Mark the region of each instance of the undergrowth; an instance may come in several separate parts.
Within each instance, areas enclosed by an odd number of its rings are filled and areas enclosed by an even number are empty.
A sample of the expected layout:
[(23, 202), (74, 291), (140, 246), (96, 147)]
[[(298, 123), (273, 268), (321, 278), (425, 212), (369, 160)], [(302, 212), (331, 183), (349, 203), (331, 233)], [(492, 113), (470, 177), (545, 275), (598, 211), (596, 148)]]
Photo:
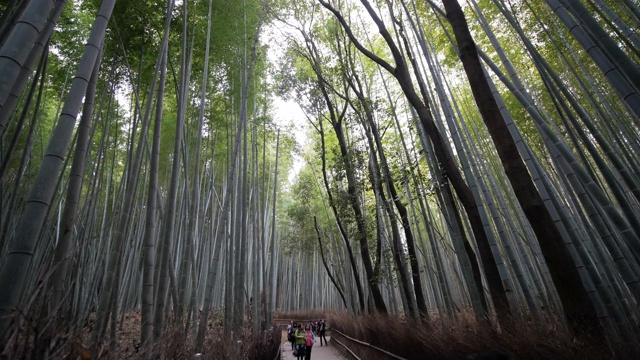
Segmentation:
[[(58, 331), (48, 340), (43, 339), (39, 325), (22, 326), (0, 353), (0, 360), (40, 360), (49, 359), (53, 360), (136, 359), (172, 360), (193, 359), (195, 354), (193, 327), (186, 334), (183, 327), (169, 327), (163, 334), (162, 338), (146, 348), (142, 348), (139, 343), (141, 322), (140, 313), (127, 314), (123, 323), (116, 323), (116, 335), (114, 339), (110, 338), (108, 329), (102, 347), (97, 354), (92, 354), (88, 348), (91, 331), (90, 324), (74, 333), (67, 331)], [(211, 360), (215, 359), (254, 360), (273, 360), (280, 351), (281, 331), (274, 326), (268, 330), (253, 333), (250, 324), (246, 324), (237, 331), (226, 334), (218, 321), (210, 321), (202, 351), (202, 359)]]
[[(616, 344), (613, 349), (605, 340), (588, 336), (586, 330), (579, 334), (571, 334), (553, 326), (518, 320), (500, 324), (498, 329), (478, 324), (471, 313), (458, 313), (454, 321), (432, 316), (428, 322), (383, 315), (352, 315), (346, 312), (334, 311), (311, 310), (274, 314), (278, 320), (311, 321), (326, 320), (332, 345), (344, 354), (347, 359), (351, 358), (338, 342), (343, 343), (361, 359), (386, 359), (390, 357), (370, 347), (351, 340), (340, 333), (385, 350), (402, 358), (410, 360), (425, 359), (579, 359), (583, 360), (600, 359), (640, 359), (637, 352), (631, 353), (629, 349), (636, 348), (637, 344)], [(23, 325), (8, 344), (4, 344), (0, 359), (22, 360), (59, 359), (194, 359), (193, 328), (186, 333), (183, 328), (173, 327), (168, 328), (161, 339), (145, 349), (140, 348), (139, 343), (141, 318), (139, 313), (129, 313), (122, 322), (116, 324), (116, 335), (113, 340), (107, 335), (103, 342), (104, 346), (98, 354), (91, 354), (86, 347), (91, 331), (91, 321), (76, 332), (56, 332), (51, 341), (42, 338), (42, 324)], [(283, 340), (281, 330), (274, 326), (269, 330), (253, 333), (248, 323), (234, 333), (225, 334), (220, 322), (214, 319), (210, 322), (203, 350), (204, 359), (222, 359), (273, 360), (280, 351), (280, 345)]]
[(386, 359), (391, 357), (339, 335), (336, 330), (348, 336), (380, 348), (406, 359), (536, 359), (579, 359), (583, 360), (598, 359), (635, 359), (638, 353), (630, 354), (627, 346), (621, 344), (615, 349), (611, 349), (605, 340), (591, 337), (585, 333), (574, 335), (554, 327), (513, 319), (510, 323), (502, 324), (496, 329), (478, 324), (471, 314), (457, 314), (455, 323), (447, 319), (432, 319), (424, 323), (417, 320), (380, 315), (372, 316), (368, 315), (356, 316), (343, 312), (312, 310), (314, 311), (279, 314), (280, 318), (301, 320), (325, 318), (334, 344), (347, 358), (351, 358), (336, 340), (344, 344), (362, 359)]

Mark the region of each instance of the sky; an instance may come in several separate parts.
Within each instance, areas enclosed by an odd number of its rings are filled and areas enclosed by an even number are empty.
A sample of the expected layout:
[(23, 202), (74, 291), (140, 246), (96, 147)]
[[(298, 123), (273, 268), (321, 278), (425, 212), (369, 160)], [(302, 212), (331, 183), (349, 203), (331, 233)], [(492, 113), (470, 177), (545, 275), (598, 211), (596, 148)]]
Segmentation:
[[(274, 122), (282, 129), (293, 128), (293, 135), (297, 142), (299, 148), (304, 147), (307, 141), (306, 133), (306, 120), (301, 108), (294, 101), (286, 101), (280, 97), (276, 96), (273, 102), (273, 107), (272, 111), (274, 115)], [(303, 159), (296, 154), (292, 154), (293, 158), (292, 167), (288, 175), (289, 184), (292, 184), (303, 165)]]
[[(300, 106), (294, 101), (284, 99), (274, 93), (271, 112), (274, 116), (274, 120), (280, 129), (293, 129), (293, 135), (297, 142), (300, 149), (307, 144), (306, 128), (307, 130), (306, 118)], [(273, 66), (277, 66), (279, 56), (285, 51), (286, 45), (283, 40), (289, 35), (288, 31), (280, 22), (275, 24), (271, 24), (265, 28), (264, 35), (261, 36), (261, 41), (268, 45), (267, 59)], [(303, 165), (303, 159), (297, 155), (293, 154), (293, 160), (292, 167), (288, 175), (288, 180), (291, 185)], [(268, 81), (274, 81), (270, 77)]]

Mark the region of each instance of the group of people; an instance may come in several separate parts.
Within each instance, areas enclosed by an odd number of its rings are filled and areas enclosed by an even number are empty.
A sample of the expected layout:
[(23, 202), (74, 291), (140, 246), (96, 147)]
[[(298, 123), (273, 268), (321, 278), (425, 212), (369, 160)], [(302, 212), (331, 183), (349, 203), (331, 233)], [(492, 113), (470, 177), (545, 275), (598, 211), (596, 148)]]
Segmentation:
[(314, 322), (313, 321), (303, 327), (303, 323), (296, 323), (292, 320), (290, 324), (287, 326), (288, 340), (291, 344), (294, 355), (297, 359), (304, 357), (305, 360), (310, 360), (311, 351), (317, 335), (320, 339), (321, 346), (329, 344), (325, 336), (326, 332), (326, 325), (324, 319), (321, 320)]

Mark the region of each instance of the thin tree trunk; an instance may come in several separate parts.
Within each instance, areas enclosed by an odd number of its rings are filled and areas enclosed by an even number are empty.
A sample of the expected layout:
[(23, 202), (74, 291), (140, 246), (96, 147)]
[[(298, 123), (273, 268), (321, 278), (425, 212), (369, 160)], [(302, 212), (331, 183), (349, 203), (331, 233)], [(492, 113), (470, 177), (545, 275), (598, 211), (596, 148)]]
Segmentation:
[(317, 219), (314, 215), (314, 225), (316, 232), (322, 260), (324, 266), (328, 276), (338, 292), (342, 300), (345, 307), (348, 307), (346, 300), (343, 293), (342, 289), (336, 281), (326, 261), (322, 244), (322, 239), (319, 228), (317, 223)]
[[(214, 286), (218, 280), (217, 278), (220, 250), (222, 241), (226, 236), (228, 215), (231, 199), (231, 194), (229, 190), (233, 184), (240, 148), (241, 138), (243, 127), (247, 125), (241, 120), (247, 117), (240, 116), (240, 120), (235, 135), (228, 173), (226, 183), (227, 188), (223, 197), (220, 215), (218, 219), (218, 228), (216, 233), (213, 260), (212, 264), (209, 267), (209, 271), (205, 293), (205, 299), (197, 334), (195, 341), (195, 347), (196, 351), (202, 350), (205, 335), (208, 325), (208, 318), (213, 300)], [(251, 51), (251, 55), (243, 89), (248, 93), (249, 85), (250, 84), (257, 55), (258, 38), (265, 14), (266, 8), (266, 0), (263, 0), (262, 8), (254, 37)], [(248, 97), (245, 93), (244, 98)]]
[[(41, 102), (44, 91), (44, 86), (46, 82), (45, 72), (48, 60), (48, 50), (44, 56), (42, 64), (43, 70), (40, 80), (40, 84), (39, 91), (34, 110), (31, 119), (22, 154), (16, 173), (14, 184), (14, 188), (7, 206), (2, 208), (3, 213), (0, 218), (2, 221), (0, 227), (0, 251), (4, 252), (8, 233), (12, 225), (16, 200), (19, 195), (19, 188), (27, 161), (31, 158), (31, 153), (34, 142), (33, 136), (37, 125), (40, 112)], [(0, 176), (0, 181), (3, 179)]]
[[(11, 88), (4, 103), (0, 103), (0, 136), (3, 135), (8, 121), (12, 114), (22, 92), (32, 72), (37, 59), (45, 52), (45, 47), (48, 43), (53, 32), (56, 24), (66, 4), (66, 0), (58, 0), (50, 15), (43, 29), (39, 34), (22, 67), (19, 74)], [(23, 0), (23, 4), (28, 2)]]
[(637, 92), (640, 87), (640, 71), (597, 24), (593, 25), (595, 21), (588, 16), (580, 19), (588, 21), (586, 24), (588, 31), (592, 31), (594, 36), (600, 40), (596, 44), (588, 34), (586, 29), (576, 23), (567, 10), (571, 10), (575, 16), (581, 9), (574, 9), (573, 6), (577, 3), (571, 2), (571, 4), (558, 0), (544, 0), (552, 10), (565, 25), (592, 58), (610, 84), (618, 93), (621, 99), (626, 102), (630, 109), (635, 113), (636, 117), (640, 117), (640, 93)]
[(355, 264), (355, 260), (347, 232), (338, 212), (335, 201), (332, 194), (327, 175), (326, 162), (326, 150), (325, 137), (321, 120), (317, 129), (320, 135), (322, 168), (323, 180), (329, 201), (329, 204), (334, 214), (339, 231), (344, 242), (355, 281), (360, 311), (364, 311), (365, 307), (364, 302), (364, 295), (361, 283), (359, 277), (359, 273)]
[(318, 0), (323, 6), (331, 11), (342, 25), (354, 45), (366, 56), (392, 74), (397, 80), (409, 102), (416, 111), (421, 124), (427, 134), (431, 138), (436, 156), (442, 167), (446, 176), (451, 182), (467, 214), (480, 251), (480, 255), (491, 294), (499, 317), (506, 318), (508, 313), (506, 293), (500, 278), (499, 273), (488, 244), (488, 240), (482, 222), (476, 201), (471, 191), (462, 176), (445, 138), (437, 127), (431, 114), (428, 101), (422, 85), (421, 88), (423, 95), (421, 100), (414, 88), (407, 64), (404, 57), (392, 38), (381, 19), (380, 19), (367, 0), (361, 0), (370, 16), (374, 21), (393, 55), (396, 66), (391, 65), (368, 50), (356, 39), (343, 16), (334, 8), (323, 0)]
[(592, 303), (585, 300), (586, 291), (581, 279), (561, 236), (542, 200), (520, 156), (514, 156), (518, 151), (485, 78), (476, 49), (476, 45), (471, 36), (462, 10), (456, 0), (444, 0), (443, 3), (460, 49), (460, 57), (468, 77), (476, 102), (493, 140), (515, 193), (522, 208), (536, 234), (568, 318), (577, 331), (578, 324), (588, 324), (596, 334), (603, 331), (594, 315), (595, 311)]
[(412, 228), (409, 220), (409, 216), (407, 208), (402, 202), (400, 196), (397, 191), (390, 171), (389, 166), (383, 147), (380, 133), (373, 117), (372, 111), (369, 106), (362, 89), (362, 85), (358, 77), (354, 72), (354, 81), (350, 81), (351, 86), (359, 100), (365, 113), (365, 118), (368, 124), (374, 139), (377, 151), (380, 157), (380, 166), (385, 184), (390, 197), (399, 213), (407, 244), (407, 248), (409, 253), (409, 261), (411, 269), (411, 275), (414, 287), (415, 297), (420, 315), (426, 321), (425, 324), (429, 323), (426, 301), (422, 287), (422, 283)]
[[(180, 121), (176, 121), (176, 132), (173, 152), (171, 178), (166, 203), (166, 207), (163, 219), (162, 234), (160, 246), (162, 255), (156, 269), (159, 273), (159, 278), (156, 301), (154, 309), (153, 332), (153, 336), (156, 341), (159, 340), (164, 329), (166, 300), (169, 289), (170, 277), (174, 270), (169, 261), (170, 257), (172, 241), (174, 236), (174, 225), (176, 221), (176, 201), (178, 189), (178, 182), (180, 162), (180, 145), (182, 144), (183, 130), (183, 125)], [(173, 0), (168, 0), (165, 24), (165, 36), (162, 48), (162, 60), (160, 64), (160, 79), (158, 93), (164, 93), (168, 47), (169, 26), (175, 1)]]
[(269, 240), (270, 244), (269, 258), (270, 260), (268, 279), (266, 293), (268, 297), (267, 306), (266, 321), (267, 325), (271, 324), (272, 311), (275, 308), (270, 300), (274, 297), (270, 294), (275, 294), (276, 287), (274, 285), (275, 262), (276, 224), (276, 210), (278, 169), (280, 145), (280, 132), (278, 129), (276, 140), (276, 159), (274, 173), (274, 177), (272, 214), (270, 234)]
[[(210, 40), (211, 16), (212, 1), (210, 0), (209, 5), (207, 25), (207, 37), (205, 45), (205, 52), (200, 110), (198, 118), (198, 126), (196, 136), (195, 156), (193, 174), (192, 194), (190, 200), (190, 208), (188, 214), (188, 230), (180, 272), (181, 278), (178, 285), (179, 289), (179, 300), (176, 310), (176, 319), (182, 319), (184, 315), (184, 304), (187, 300), (187, 295), (186, 290), (188, 286), (191, 266), (191, 261), (194, 244), (200, 241), (197, 233), (197, 226), (200, 221), (199, 207), (200, 203), (200, 170), (201, 144), (204, 115), (204, 110), (206, 101), (205, 96), (207, 88)], [(186, 66), (186, 42), (187, 34), (186, 30), (187, 16), (187, 3), (184, 3), (183, 22), (183, 33), (181, 75), (182, 84), (180, 89), (181, 117), (184, 117), (185, 109), (189, 86), (184, 81)], [(192, 272), (190, 276), (195, 276)], [(182, 119), (179, 123), (183, 123)]]
[[(111, 294), (118, 280), (116, 276), (118, 260), (122, 255), (122, 247), (128, 230), (133, 203), (136, 193), (144, 146), (148, 128), (153, 94), (155, 90), (163, 49), (160, 50), (151, 84), (147, 103), (141, 123), (142, 126), (135, 153), (132, 152), (134, 137), (130, 137), (130, 144), (125, 167), (129, 169), (121, 184), (125, 195), (122, 200), (121, 205), (118, 209), (119, 213), (118, 220), (114, 224), (115, 228), (112, 241), (110, 254), (103, 282), (103, 286), (99, 298), (96, 315), (96, 323), (93, 328), (91, 339), (91, 350), (95, 355), (101, 345), (103, 335), (106, 328)], [(114, 201), (112, 212), (116, 205)], [(169, 33), (165, 31), (165, 38)], [(134, 126), (132, 134), (136, 131)], [(165, 24), (165, 30), (169, 27)]]
[[(2, 80), (0, 83), (0, 110), (1, 110), (15, 82), (18, 77), (31, 49), (31, 45), (35, 43), (39, 34), (43, 28), (51, 10), (56, 3), (50, 0), (32, 0), (27, 3), (27, 6), (0, 49), (0, 77)], [(90, 74), (84, 79), (87, 83)], [(0, 332), (5, 329), (0, 328)]]
[(50, 308), (54, 310), (58, 307), (64, 293), (63, 282), (66, 277), (70, 254), (74, 230), (77, 218), (77, 207), (80, 199), (83, 181), (91, 128), (90, 125), (93, 113), (97, 82), (101, 61), (101, 55), (99, 55), (96, 61), (89, 83), (83, 107), (83, 113), (78, 128), (78, 133), (76, 146), (72, 166), (70, 172), (70, 177), (62, 222), (62, 226), (59, 232), (59, 240), (56, 247), (52, 265), (54, 269), (51, 280), (51, 288), (53, 292)]
[[(51, 181), (51, 177), (60, 173), (62, 168), (81, 103), (98, 56), (100, 45), (103, 41), (109, 19), (115, 4), (115, 0), (104, 0), (93, 24), (89, 38), (81, 59), (61, 116), (52, 136), (24, 212), (16, 231), (16, 235), (11, 239), (5, 261), (0, 268), (0, 288), (4, 289), (0, 295), (0, 336), (4, 336), (11, 323), (12, 315), (19, 305), (19, 297), (24, 287), (27, 273), (34, 253), (36, 243), (57, 184)], [(20, 69), (18, 64), (24, 63), (23, 59), (5, 57), (4, 50), (10, 42), (18, 41), (12, 48), (28, 51), (29, 47), (22, 45), (33, 43), (44, 20), (29, 11), (38, 12), (31, 7), (35, 5), (39, 12), (53, 7), (52, 1), (32, 0), (25, 11), (25, 15), (35, 16), (34, 21), (35, 28), (25, 24), (19, 24), (30, 29), (24, 29), (24, 34), (12, 35), (20, 30), (16, 27), (7, 43), (0, 51), (0, 76), (3, 80), (0, 89), (0, 103), (5, 101), (9, 89), (5, 89), (5, 84), (12, 84)]]
[[(151, 156), (150, 160), (149, 181), (147, 200), (143, 254), (144, 263), (143, 272), (142, 294), (141, 307), (142, 305), (141, 320), (141, 345), (143, 349), (147, 349), (152, 340), (152, 333), (154, 326), (154, 319), (153, 315), (155, 302), (154, 293), (154, 285), (153, 281), (156, 263), (155, 259), (157, 236), (156, 230), (158, 218), (156, 213), (157, 209), (158, 173), (161, 136), (161, 129), (163, 112), (164, 86), (164, 79), (161, 74), (159, 88), (157, 93), (156, 110)], [(161, 64), (161, 69), (167, 55), (165, 50)]]

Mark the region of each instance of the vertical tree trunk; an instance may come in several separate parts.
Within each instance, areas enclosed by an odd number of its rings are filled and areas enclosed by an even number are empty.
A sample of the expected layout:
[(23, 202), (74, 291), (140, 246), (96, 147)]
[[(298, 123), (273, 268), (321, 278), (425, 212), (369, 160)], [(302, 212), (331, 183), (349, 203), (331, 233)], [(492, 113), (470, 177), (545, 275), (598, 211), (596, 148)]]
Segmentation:
[(576, 268), (560, 234), (542, 200), (520, 156), (514, 156), (518, 151), (492, 94), (483, 72), (476, 49), (476, 45), (471, 36), (462, 10), (456, 0), (443, 0), (444, 5), (458, 43), (460, 58), (464, 66), (477, 105), (491, 135), (508, 177), (521, 206), (536, 234), (562, 302), (569, 321), (576, 329), (581, 324), (588, 324), (595, 333), (601, 333), (602, 329), (595, 316), (595, 310), (592, 303), (586, 299), (586, 291)]
[(275, 309), (274, 305), (272, 301), (276, 288), (274, 285), (274, 278), (276, 262), (275, 263), (276, 223), (277, 188), (280, 143), (280, 132), (278, 129), (276, 140), (276, 159), (274, 173), (273, 198), (271, 225), (269, 241), (270, 246), (269, 255), (270, 264), (267, 269), (269, 269), (267, 285), (266, 287), (267, 301), (266, 312), (265, 317), (267, 325), (271, 324), (272, 311)]
[[(0, 214), (1, 223), (0, 224), (0, 251), (4, 251), (6, 243), (8, 230), (12, 227), (14, 212), (16, 201), (19, 195), (19, 188), (27, 161), (31, 158), (32, 147), (34, 142), (33, 136), (38, 123), (39, 111), (44, 91), (44, 86), (46, 82), (45, 74), (48, 61), (48, 49), (45, 53), (41, 63), (41, 71), (39, 91), (35, 106), (35, 110), (32, 115), (21, 158), (17, 169), (12, 192), (8, 204), (1, 209)], [(0, 174), (4, 175), (4, 171), (8, 165), (9, 159), (5, 155), (7, 165), (3, 162)], [(6, 155), (9, 155), (10, 149), (8, 150)], [(2, 176), (0, 176), (0, 181), (2, 181)], [(6, 186), (8, 189), (8, 182)]]
[(77, 218), (77, 208), (81, 193), (84, 175), (84, 171), (86, 162), (86, 155), (90, 137), (90, 125), (93, 114), (94, 105), (97, 81), (101, 60), (101, 55), (99, 55), (96, 61), (89, 83), (83, 107), (83, 113), (78, 128), (78, 133), (73, 162), (70, 172), (70, 176), (61, 229), (59, 232), (59, 240), (55, 250), (52, 266), (54, 269), (51, 280), (51, 288), (53, 292), (50, 309), (55, 311), (64, 295), (63, 282), (66, 276), (69, 260), (74, 230)]
[(360, 311), (364, 311), (365, 307), (364, 300), (365, 298), (355, 260), (347, 232), (338, 212), (335, 201), (332, 194), (327, 175), (326, 162), (326, 151), (325, 136), (322, 123), (320, 119), (318, 127), (318, 131), (320, 135), (322, 168), (323, 180), (327, 194), (330, 206), (335, 217), (337, 225), (343, 240), (344, 240), (347, 253), (355, 282), (357, 292), (359, 307)]
[[(155, 301), (153, 327), (153, 336), (156, 341), (160, 338), (164, 330), (166, 301), (169, 289), (170, 279), (173, 275), (174, 267), (169, 265), (173, 262), (170, 259), (172, 244), (174, 237), (174, 228), (176, 220), (176, 202), (178, 190), (180, 162), (180, 148), (182, 144), (183, 136), (183, 118), (179, 118), (176, 122), (176, 132), (173, 152), (171, 177), (164, 215), (162, 223), (162, 230), (161, 241), (159, 244), (161, 255), (160, 261), (157, 264), (156, 272), (159, 272), (159, 278), (157, 294)], [(158, 87), (158, 93), (164, 93), (167, 66), (169, 25), (171, 21), (172, 11), (175, 4), (175, 0), (168, 0), (166, 17), (165, 22), (165, 37), (161, 48), (160, 77), (160, 81)], [(162, 110), (159, 108), (160, 116)]]
[[(0, 77), (2, 80), (0, 83), (0, 110), (1, 110), (22, 68), (26, 61), (32, 45), (36, 40), (43, 27), (48, 16), (55, 3), (50, 0), (31, 0), (9, 34), (6, 40), (0, 49)], [(85, 78), (85, 82), (89, 80), (90, 74)]]
[(24, 1), (18, 5), (18, 0), (10, 0), (6, 6), (4, 10), (0, 19), (0, 47), (4, 42), (5, 35), (10, 28), (11, 23), (13, 23), (14, 18), (21, 13), (22, 7), (28, 2)]
[[(47, 150), (31, 192), (24, 212), (16, 230), (16, 234), (10, 241), (6, 259), (0, 268), (0, 288), (5, 289), (0, 294), (0, 336), (4, 335), (10, 326), (12, 315), (19, 305), (19, 297), (24, 288), (26, 277), (40, 232), (55, 191), (55, 183), (50, 178), (60, 173), (62, 168), (81, 103), (98, 56), (100, 46), (104, 38), (108, 22), (116, 0), (104, 0), (94, 21), (88, 41), (79, 64), (60, 118), (48, 145)], [(3, 103), (17, 75), (24, 60), (19, 54), (5, 54), (5, 49), (20, 49), (26, 54), (30, 47), (23, 45), (33, 43), (44, 21), (37, 13), (51, 9), (53, 1), (32, 0), (26, 10), (24, 16), (32, 16), (35, 28), (25, 23), (19, 26), (29, 28), (21, 30), (16, 27), (0, 52), (0, 76), (3, 80), (0, 87), (0, 103)], [(10, 48), (8, 44), (16, 42)], [(14, 40), (14, 32), (18, 33)]]
[[(235, 139), (232, 145), (232, 150), (229, 168), (226, 183), (227, 188), (223, 196), (220, 215), (218, 221), (218, 229), (216, 233), (214, 253), (214, 258), (212, 263), (209, 268), (205, 293), (205, 300), (203, 306), (203, 310), (199, 325), (195, 342), (195, 348), (197, 352), (203, 349), (204, 339), (208, 326), (208, 318), (213, 300), (213, 295), (215, 282), (218, 281), (217, 277), (220, 251), (222, 241), (226, 237), (228, 216), (229, 209), (231, 201), (231, 194), (229, 190), (233, 185), (240, 147), (242, 131), (246, 123), (242, 121), (247, 116), (240, 116), (240, 120), (235, 135)], [(244, 91), (248, 94), (250, 84), (257, 55), (258, 38), (260, 33), (264, 18), (266, 9), (266, 0), (263, 0), (262, 8), (254, 36), (247, 70), (247, 75), (244, 79)], [(246, 111), (247, 109), (242, 110), (242, 106), (240, 111)], [(245, 99), (248, 95), (243, 96)]]
[[(211, 15), (212, 1), (210, 0), (209, 3), (207, 25), (207, 36), (205, 46), (205, 52), (201, 99), (196, 136), (194, 168), (193, 173), (192, 192), (190, 200), (190, 207), (188, 213), (188, 222), (187, 235), (180, 271), (181, 278), (178, 284), (178, 304), (176, 304), (176, 320), (182, 321), (184, 315), (184, 306), (187, 300), (187, 295), (186, 291), (190, 276), (195, 278), (195, 273), (189, 273), (192, 267), (191, 262), (194, 245), (199, 242), (199, 239), (197, 226), (200, 222), (200, 216), (199, 212), (200, 204), (200, 173), (202, 129), (203, 129), (208, 73), (211, 24)], [(187, 70), (186, 64), (187, 38), (187, 8), (188, 2), (183, 3), (183, 32), (181, 66), (181, 85), (179, 90), (182, 94), (179, 98), (180, 106), (180, 124), (184, 124), (185, 108), (188, 102), (187, 98), (189, 91), (189, 84), (185, 82)], [(189, 175), (185, 174), (187, 180)]]
[(383, 147), (380, 133), (373, 117), (372, 111), (364, 95), (361, 82), (354, 72), (354, 81), (350, 81), (351, 86), (359, 100), (365, 113), (365, 118), (368, 124), (374, 139), (377, 151), (379, 155), (380, 167), (382, 171), (382, 178), (384, 181), (391, 200), (394, 204), (399, 214), (404, 231), (409, 255), (409, 261), (411, 269), (411, 273), (417, 305), (421, 317), (428, 323), (428, 311), (424, 294), (416, 250), (415, 242), (407, 208), (402, 202), (400, 196), (397, 191), (390, 171), (389, 166)]
[[(12, 114), (22, 92), (31, 74), (36, 61), (45, 51), (45, 46), (48, 42), (54, 30), (56, 23), (62, 12), (66, 4), (66, 0), (58, 0), (49, 17), (43, 29), (39, 34), (24, 63), (4, 103), (0, 103), (0, 136), (2, 136), (6, 128), (7, 123)], [(23, 1), (25, 4), (27, 1)]]
[(321, 258), (322, 258), (322, 262), (329, 277), (332, 283), (335, 287), (339, 294), (343, 302), (344, 306), (348, 308), (348, 306), (342, 289), (336, 281), (326, 261), (322, 244), (322, 239), (320, 231), (317, 223), (317, 219), (314, 215), (314, 228), (315, 228), (319, 246)]
[[(580, 20), (587, 20), (584, 27), (576, 23), (567, 10), (571, 10), (578, 18), (577, 10), (573, 7), (576, 3), (569, 3), (559, 0), (544, 0), (594, 61), (608, 81), (638, 118), (640, 115), (640, 95), (639, 91), (640, 85), (640, 70), (617, 46), (599, 26), (586, 16)], [(592, 36), (598, 36), (599, 42), (594, 42)]]
[[(388, 200), (382, 185), (382, 176), (379, 169), (380, 163), (376, 154), (376, 150), (371, 132), (368, 128), (372, 125), (363, 124), (365, 128), (365, 134), (369, 143), (371, 153), (369, 163), (372, 185), (377, 198), (382, 205), (388, 218), (391, 229), (391, 235), (393, 246), (392, 252), (398, 274), (402, 292), (407, 300), (407, 309), (410, 317), (417, 317), (416, 308), (417, 304), (414, 305), (416, 298), (414, 291), (411, 289), (409, 277), (406, 268), (404, 258), (405, 253), (401, 239), (397, 217), (391, 205), (391, 201)], [(378, 220), (377, 225), (378, 238), (380, 238), (384, 223)], [(380, 261), (381, 255), (381, 250), (379, 246), (378, 261)], [(376, 271), (376, 277), (380, 275)], [(377, 214), (377, 217), (381, 216)]]
[(422, 126), (432, 142), (436, 156), (442, 167), (447, 178), (449, 178), (466, 212), (476, 239), (489, 287), (499, 318), (506, 318), (508, 313), (506, 293), (500, 278), (498, 270), (489, 246), (487, 236), (484, 229), (476, 200), (461, 174), (445, 138), (436, 126), (430, 110), (423, 83), (419, 82), (421, 86), (422, 100), (415, 90), (406, 60), (398, 47), (395, 43), (386, 27), (367, 0), (361, 0), (370, 16), (376, 24), (395, 60), (395, 67), (391, 65), (364, 47), (356, 38), (341, 13), (324, 0), (318, 0), (322, 5), (333, 13), (341, 24), (354, 45), (366, 56), (392, 74), (398, 82), (409, 102), (415, 110)]
[[(146, 227), (144, 236), (143, 251), (143, 259), (144, 263), (141, 302), (141, 344), (144, 349), (148, 350), (152, 340), (152, 333), (154, 326), (154, 319), (153, 315), (155, 302), (154, 293), (154, 273), (156, 270), (156, 252), (157, 234), (156, 230), (158, 218), (157, 210), (158, 174), (163, 110), (164, 88), (164, 75), (160, 75), (160, 83), (157, 94), (156, 111), (149, 171), (149, 187), (147, 197), (146, 219), (145, 222)], [(166, 52), (165, 50), (161, 64), (161, 70), (166, 58)]]

